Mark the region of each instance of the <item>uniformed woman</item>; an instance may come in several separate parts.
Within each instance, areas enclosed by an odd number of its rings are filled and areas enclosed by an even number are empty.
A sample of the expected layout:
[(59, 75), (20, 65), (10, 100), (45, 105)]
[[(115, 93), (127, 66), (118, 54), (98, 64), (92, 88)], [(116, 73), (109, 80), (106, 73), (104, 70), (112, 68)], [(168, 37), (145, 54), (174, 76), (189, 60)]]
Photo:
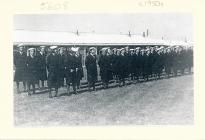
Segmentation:
[(57, 97), (58, 93), (58, 81), (59, 65), (59, 58), (58, 53), (57, 46), (51, 46), (50, 49), (51, 49), (51, 53), (48, 55), (47, 60), (48, 77), (48, 82), (49, 94), (49, 98), (52, 98), (53, 97), (51, 92), (53, 87), (54, 89), (55, 87), (55, 97)]
[(73, 88), (74, 94), (76, 94), (76, 68), (75, 57), (73, 49), (71, 49), (73, 48), (69, 49), (67, 54), (66, 56), (65, 67), (66, 71), (65, 69), (66, 78), (67, 90), (67, 94), (69, 95), (71, 94), (70, 89), (70, 87), (71, 83)]
[(24, 48), (23, 44), (20, 44), (16, 47), (18, 47), (18, 51), (16, 52), (14, 52), (14, 60), (15, 72), (14, 81), (16, 82), (17, 88), (17, 93), (20, 93), (19, 84), (21, 82), (23, 82), (24, 91), (26, 91), (26, 71), (27, 67), (26, 62), (26, 56), (27, 58), (25, 51), (24, 53)]
[(27, 79), (28, 91), (28, 95), (31, 95), (31, 85), (32, 87), (32, 93), (35, 94), (35, 85), (37, 82), (37, 65), (38, 67), (37, 62), (38, 62), (37, 58), (35, 54), (35, 48), (32, 48), (28, 49), (27, 65)]
[(98, 62), (100, 69), (100, 74), (103, 85), (103, 88), (108, 88), (109, 81), (112, 79), (112, 71), (111, 58), (109, 54), (108, 48), (103, 48), (102, 50), (102, 54), (100, 58), (99, 57), (99, 62)]
[(41, 88), (44, 88), (45, 84), (45, 82), (47, 79), (46, 63), (46, 52), (45, 50), (46, 46), (40, 46), (40, 52), (37, 53), (37, 58), (38, 62), (37, 66), (38, 64), (37, 68), (38, 72), (37, 73), (38, 77), (37, 75), (38, 79), (38, 85), (40, 88), (40, 80), (41, 82)]
[(120, 87), (125, 85), (125, 79), (127, 75), (126, 71), (127, 73), (127, 57), (125, 55), (125, 48), (123, 48), (120, 50), (120, 54), (118, 58), (118, 64), (119, 68), (118, 66), (119, 70), (119, 85)]
[(58, 80), (58, 84), (59, 88), (62, 87), (64, 87), (64, 83), (65, 73), (65, 58), (66, 60), (65, 52), (63, 47), (60, 47), (59, 50), (59, 55), (58, 53), (59, 57), (59, 65)]
[(92, 87), (94, 91), (95, 89), (95, 84), (97, 81), (97, 69), (96, 50), (94, 47), (93, 47), (89, 48), (88, 56), (87, 54), (85, 61), (85, 65), (87, 70), (87, 76), (88, 84), (89, 92), (91, 87)]
[(77, 90), (81, 89), (80, 88), (80, 79), (81, 81), (83, 76), (84, 76), (83, 72), (82, 61), (82, 55), (80, 54), (79, 47), (74, 47), (76, 48), (73, 48), (75, 59), (76, 73), (76, 80)]

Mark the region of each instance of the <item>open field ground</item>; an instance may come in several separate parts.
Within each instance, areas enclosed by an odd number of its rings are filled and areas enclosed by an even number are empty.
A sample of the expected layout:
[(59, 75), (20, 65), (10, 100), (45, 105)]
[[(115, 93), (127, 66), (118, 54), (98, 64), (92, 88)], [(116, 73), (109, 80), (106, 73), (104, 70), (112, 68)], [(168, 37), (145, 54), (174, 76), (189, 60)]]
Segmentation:
[(48, 92), (28, 96), (26, 93), (17, 94), (14, 91), (14, 124), (17, 126), (65, 126), (88, 125), (161, 125), (166, 124), (170, 125), (181, 124), (185, 125), (188, 124), (193, 124), (194, 116), (194, 105), (193, 100), (194, 96), (193, 87), (193, 75), (186, 75), (167, 79), (161, 79), (161, 80), (145, 82), (133, 84), (122, 87), (116, 87), (103, 90), (98, 90), (95, 92), (90, 92), (86, 91), (76, 95), (68, 96), (64, 95), (66, 89), (60, 89), (60, 96), (55, 98), (48, 98)]

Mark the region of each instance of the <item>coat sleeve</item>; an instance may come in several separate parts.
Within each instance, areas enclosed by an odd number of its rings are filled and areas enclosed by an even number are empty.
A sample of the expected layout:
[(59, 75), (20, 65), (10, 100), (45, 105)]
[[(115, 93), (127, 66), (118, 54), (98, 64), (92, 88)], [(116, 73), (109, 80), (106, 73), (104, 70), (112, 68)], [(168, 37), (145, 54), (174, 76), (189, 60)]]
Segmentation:
[(85, 60), (85, 64), (86, 68), (88, 68), (89, 56), (86, 56)]
[(17, 59), (17, 55), (14, 51), (13, 55), (13, 59), (14, 65), (16, 68), (16, 64), (17, 62), (16, 63)]
[(50, 59), (49, 55), (47, 56), (46, 57), (46, 64), (47, 70), (49, 70), (49, 66), (50, 60), (48, 59)]

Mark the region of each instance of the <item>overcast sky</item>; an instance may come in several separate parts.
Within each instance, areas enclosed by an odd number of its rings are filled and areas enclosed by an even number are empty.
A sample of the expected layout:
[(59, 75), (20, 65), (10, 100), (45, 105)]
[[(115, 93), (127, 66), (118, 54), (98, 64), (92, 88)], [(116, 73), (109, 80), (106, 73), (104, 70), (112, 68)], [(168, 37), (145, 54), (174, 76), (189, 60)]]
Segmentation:
[(164, 37), (164, 39), (179, 40), (185, 40), (186, 37), (188, 41), (193, 41), (192, 34), (192, 17), (190, 14), (186, 14), (172, 13), (173, 14), (165, 13), (161, 14), (157, 13), (153, 13), (151, 14), (147, 13), (141, 14), (76, 14), (68, 15), (70, 14), (64, 15), (61, 14), (57, 15), (14, 15), (14, 29), (35, 30), (61, 31), (77, 32), (75, 31), (78, 30), (80, 34), (80, 32), (90, 32), (94, 31), (97, 33), (112, 33), (117, 34), (121, 33), (128, 34), (129, 29), (131, 32), (131, 34), (135, 34), (142, 35), (142, 32), (149, 28), (149, 36), (155, 38), (160, 38)]

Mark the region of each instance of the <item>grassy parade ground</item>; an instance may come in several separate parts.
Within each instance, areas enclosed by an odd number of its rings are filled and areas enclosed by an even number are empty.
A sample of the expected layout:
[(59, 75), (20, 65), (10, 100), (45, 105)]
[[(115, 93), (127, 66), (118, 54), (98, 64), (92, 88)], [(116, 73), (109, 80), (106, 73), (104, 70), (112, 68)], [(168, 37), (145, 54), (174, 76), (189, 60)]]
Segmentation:
[(184, 76), (175, 77), (168, 79), (164, 79), (138, 83), (127, 85), (123, 87), (115, 87), (104, 90), (104, 89), (91, 92), (87, 91), (75, 95), (67, 96), (65, 95), (66, 89), (64, 88), (59, 89), (59, 97), (52, 98), (48, 98), (48, 92), (37, 93), (33, 95), (29, 96), (25, 93), (17, 94), (14, 88), (14, 124), (17, 126), (73, 126), (80, 125), (84, 126), (91, 125), (165, 125), (163, 124), (172, 125), (182, 125), (193, 124), (194, 116), (194, 105), (193, 100), (194, 94), (193, 89), (193, 75), (186, 75)]

